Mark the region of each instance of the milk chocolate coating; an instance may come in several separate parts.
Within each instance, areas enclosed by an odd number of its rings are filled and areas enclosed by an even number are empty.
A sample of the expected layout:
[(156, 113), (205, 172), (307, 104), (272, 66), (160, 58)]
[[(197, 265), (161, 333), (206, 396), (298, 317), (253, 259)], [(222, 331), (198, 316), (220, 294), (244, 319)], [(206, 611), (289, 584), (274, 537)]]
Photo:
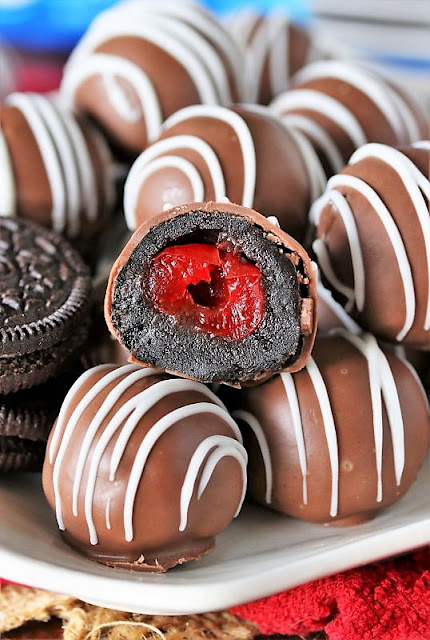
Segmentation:
[(115, 567), (158, 572), (200, 557), (214, 546), (214, 539), (230, 522), (241, 506), (246, 484), (246, 453), (241, 443), (240, 431), (220, 401), (203, 384), (177, 379), (134, 365), (102, 365), (86, 372), (69, 391), (49, 439), (43, 473), (43, 485), (46, 497), (57, 516), (57, 521), (66, 541), (91, 559)]
[(429, 164), (430, 152), (424, 148), (411, 147), (408, 155), (384, 145), (369, 144), (363, 147), (353, 155), (350, 162), (341, 173), (328, 183), (326, 192), (313, 206), (311, 216), (317, 227), (317, 238), (313, 245), (325, 281), (335, 296), (362, 327), (382, 339), (426, 350), (430, 349), (430, 231), (428, 201), (424, 194), (430, 192), (429, 174), (419, 170)]
[[(6, 104), (1, 105), (1, 132), (4, 149), (1, 157), (0, 176), (5, 189), (13, 194), (7, 210), (1, 211), (2, 215), (18, 216), (55, 230), (72, 240), (76, 239), (87, 241), (95, 236), (108, 220), (114, 203), (114, 190), (110, 181), (111, 155), (105, 142), (93, 126), (56, 106), (54, 102), (45, 97), (31, 94), (17, 93), (8, 97)], [(5, 206), (2, 201), (0, 207)]]
[[(105, 317), (111, 333), (131, 352), (133, 361), (206, 382), (219, 382), (236, 386), (258, 383), (279, 371), (300, 369), (305, 363), (311, 350), (316, 330), (316, 299), (313, 269), (305, 250), (292, 238), (255, 211), (232, 204), (209, 202), (182, 206), (161, 214), (139, 227), (113, 266), (110, 276), (105, 301)], [(215, 244), (220, 240), (228, 240), (248, 260), (260, 269), (265, 297), (264, 315), (261, 323), (250, 335), (238, 340), (220, 337), (179, 324), (175, 317), (158, 311), (145, 295), (142, 278), (152, 258), (168, 245), (190, 242), (207, 242)]]
[(368, 142), (376, 142), (395, 146), (412, 143), (428, 136), (428, 125), (420, 107), (407, 93), (375, 72), (355, 63), (339, 61), (320, 61), (304, 67), (293, 79), (291, 89), (282, 94), (272, 102), (271, 107), (283, 120), (306, 135), (318, 154), (325, 168), (328, 177), (340, 171), (355, 150)]
[[(266, 108), (249, 106), (229, 108), (202, 106), (183, 109), (166, 122), (159, 137), (136, 161), (127, 179), (125, 190), (125, 213), (129, 228), (133, 230), (165, 208), (202, 200), (219, 200), (226, 197), (232, 202), (252, 207), (268, 216), (277, 216), (281, 228), (300, 241), (304, 241), (308, 223), (308, 212), (311, 204), (323, 191), (325, 184), (324, 172), (316, 154), (306, 141), (290, 130)], [(195, 172), (202, 185), (201, 191), (190, 181), (191, 172)]]
[[(260, 503), (277, 511), (312, 522), (330, 524), (355, 524), (366, 520), (401, 497), (415, 480), (417, 472), (425, 458), (429, 443), (430, 421), (427, 402), (418, 378), (410, 365), (391, 354), (384, 355), (371, 335), (361, 339), (345, 334), (317, 339), (308, 365), (300, 372), (277, 376), (258, 388), (241, 390), (241, 410), (232, 413), (246, 431), (245, 443), (249, 454), (249, 493)], [(382, 442), (379, 443), (378, 420), (382, 420)], [(352, 340), (367, 349), (367, 358)], [(268, 468), (272, 474), (272, 486), (268, 485)], [(371, 387), (375, 393), (372, 406)], [(262, 453), (264, 449), (266, 459), (264, 463)], [(381, 467), (378, 474), (379, 456)]]

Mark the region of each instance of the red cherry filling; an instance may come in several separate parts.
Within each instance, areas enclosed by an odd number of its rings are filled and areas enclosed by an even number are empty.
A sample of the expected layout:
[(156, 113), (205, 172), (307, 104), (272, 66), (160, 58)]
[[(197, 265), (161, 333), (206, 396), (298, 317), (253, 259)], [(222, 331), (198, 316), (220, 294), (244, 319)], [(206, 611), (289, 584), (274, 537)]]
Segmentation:
[(146, 295), (158, 310), (176, 317), (180, 323), (219, 336), (239, 340), (253, 333), (262, 321), (265, 297), (261, 281), (262, 277), (261, 271), (242, 257), (227, 244), (212, 245), (204, 244), (186, 244), (166, 248), (156, 255), (151, 262), (148, 275), (144, 283)]

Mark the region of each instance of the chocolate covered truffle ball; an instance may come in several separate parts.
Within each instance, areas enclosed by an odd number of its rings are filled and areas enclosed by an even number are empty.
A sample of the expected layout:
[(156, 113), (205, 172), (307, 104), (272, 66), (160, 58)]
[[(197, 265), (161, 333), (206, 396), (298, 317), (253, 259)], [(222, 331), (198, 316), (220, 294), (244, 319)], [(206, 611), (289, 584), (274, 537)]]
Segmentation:
[(34, 94), (15, 93), (10, 95), (1, 107), (0, 154), (0, 216), (17, 216), (49, 227), (72, 239), (88, 239), (99, 231), (108, 218), (114, 203), (114, 195), (110, 176), (112, 161), (107, 145), (98, 131), (89, 123), (78, 120), (70, 113), (61, 109), (51, 100), (43, 96)]
[(192, 104), (226, 104), (242, 98), (240, 52), (225, 29), (204, 9), (192, 3), (180, 4), (168, 1), (154, 2), (122, 2), (98, 16), (76, 48), (66, 66), (61, 91), (64, 98), (78, 109), (90, 114), (96, 120), (116, 146), (131, 157), (136, 155), (158, 136), (162, 122), (180, 108)]
[(316, 329), (316, 300), (313, 268), (305, 251), (296, 241), (255, 211), (233, 204), (210, 202), (182, 206), (161, 214), (138, 228), (112, 268), (105, 301), (105, 316), (112, 334), (131, 352), (132, 360), (205, 382), (218, 382), (237, 386), (258, 382), (279, 371), (300, 369), (310, 353)]
[(430, 432), (429, 408), (423, 389), (415, 372), (409, 364), (393, 355), (384, 353), (370, 333), (361, 338), (345, 332), (335, 336), (317, 338), (311, 357), (303, 370), (294, 374), (283, 373), (257, 388), (242, 390), (241, 408), (233, 413), (234, 418), (247, 430), (245, 441), (249, 455), (249, 493), (260, 503), (282, 513), (317, 523), (349, 525), (365, 521), (400, 498), (411, 486), (426, 456)]
[(158, 572), (200, 557), (214, 546), (214, 539), (240, 510), (246, 487), (246, 453), (241, 443), (240, 431), (219, 399), (204, 385), (189, 380), (177, 379), (134, 365), (101, 365), (84, 373), (69, 390), (50, 436), (43, 472), (43, 485), (46, 497), (56, 514), (58, 525), (66, 541), (93, 560), (115, 567)]
[(228, 22), (228, 26), (236, 41), (240, 43), (245, 51), (245, 69), (246, 85), (248, 90), (247, 101), (268, 104), (282, 92), (288, 89), (291, 78), (300, 68), (323, 55), (314, 44), (310, 33), (302, 27), (291, 22), (286, 14), (279, 11), (274, 11), (264, 15), (247, 8), (233, 14)]
[(157, 141), (143, 152), (135, 162), (126, 181), (124, 207), (128, 227), (132, 229), (167, 208), (191, 202), (228, 199), (235, 203), (254, 208), (268, 216), (276, 216), (282, 228), (299, 240), (303, 240), (307, 226), (309, 206), (322, 192), (326, 182), (323, 170), (315, 151), (302, 135), (290, 130), (265, 107), (246, 106), (229, 109), (223, 107), (202, 105), (189, 107), (176, 113), (167, 120)]
[(430, 349), (430, 225), (429, 208), (430, 184), (428, 174), (430, 151), (423, 146), (406, 148), (401, 151), (381, 144), (370, 144), (362, 147), (351, 157), (349, 165), (339, 174), (329, 180), (325, 194), (312, 206), (311, 217), (317, 227), (316, 239), (313, 245), (323, 277), (335, 296), (362, 327), (383, 339), (422, 349)]
[(376, 142), (394, 146), (411, 143), (428, 136), (428, 125), (424, 114), (411, 96), (375, 72), (356, 63), (335, 61), (319, 61), (305, 67), (294, 77), (291, 90), (280, 95), (271, 105), (272, 110), (287, 123), (306, 135), (318, 153), (329, 177), (340, 171), (357, 148), (369, 142)]

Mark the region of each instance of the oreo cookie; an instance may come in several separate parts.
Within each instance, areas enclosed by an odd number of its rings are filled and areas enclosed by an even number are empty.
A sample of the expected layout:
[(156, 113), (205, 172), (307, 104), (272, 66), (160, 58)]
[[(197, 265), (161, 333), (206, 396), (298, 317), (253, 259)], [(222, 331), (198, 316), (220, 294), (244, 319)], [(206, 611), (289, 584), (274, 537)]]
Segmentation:
[(41, 442), (31, 443), (17, 437), (6, 437), (0, 436), (0, 473), (6, 473), (22, 471), (39, 471), (42, 469), (44, 456), (45, 452), (46, 444)]
[(88, 334), (91, 282), (88, 269), (77, 252), (58, 234), (27, 221), (0, 217), (0, 395), (5, 395), (42, 383), (64, 371), (73, 360)]
[(64, 375), (41, 385), (4, 396), (0, 396), (0, 473), (19, 471), (41, 471), (48, 437), (68, 390), (83, 370), (82, 365), (74, 364), (71, 371)]

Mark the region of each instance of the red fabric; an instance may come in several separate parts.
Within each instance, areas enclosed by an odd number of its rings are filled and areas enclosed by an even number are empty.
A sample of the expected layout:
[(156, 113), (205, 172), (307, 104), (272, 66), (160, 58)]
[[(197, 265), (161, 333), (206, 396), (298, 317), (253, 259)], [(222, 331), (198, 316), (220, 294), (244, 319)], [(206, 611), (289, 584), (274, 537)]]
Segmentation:
[(430, 548), (425, 548), (414, 553), (325, 578), (267, 598), (232, 608), (232, 612), (257, 624), (262, 634), (293, 634), (306, 635), (313, 631), (324, 630), (330, 640), (430, 640)]

